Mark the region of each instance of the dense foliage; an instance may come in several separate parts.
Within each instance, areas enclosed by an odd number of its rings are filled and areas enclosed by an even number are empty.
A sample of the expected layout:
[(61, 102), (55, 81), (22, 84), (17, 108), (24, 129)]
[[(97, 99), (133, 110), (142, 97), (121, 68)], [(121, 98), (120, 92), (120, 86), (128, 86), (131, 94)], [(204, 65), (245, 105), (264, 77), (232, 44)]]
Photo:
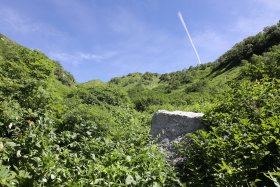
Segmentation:
[[(213, 63), (204, 64), (179, 71), (160, 75), (156, 73), (132, 73), (122, 77), (114, 78), (106, 84), (100, 81), (91, 81), (81, 84), (75, 83), (74, 77), (57, 62), (51, 60), (37, 50), (30, 50), (13, 42), (0, 34), (0, 186), (181, 186), (182, 182), (190, 186), (280, 186), (280, 126), (280, 22), (278, 24), (264, 29), (264, 31), (237, 44)], [(191, 141), (178, 146), (181, 156), (185, 158), (183, 164), (176, 170), (170, 164), (149, 135), (151, 114), (160, 109), (206, 112), (204, 120), (209, 127), (209, 131), (200, 131), (190, 135)]]
[(279, 77), (280, 57), (280, 50), (279, 46), (274, 46), (270, 52), (265, 53), (261, 56), (254, 55), (250, 61), (244, 62), (245, 66), (237, 82), (232, 85), (230, 90), (225, 97), (224, 102), (206, 115), (205, 122), (209, 125), (210, 131), (208, 132), (201, 131), (192, 135), (193, 144), (184, 145), (181, 150), (186, 159), (183, 170), (185, 180), (191, 185), (199, 185), (206, 184), (209, 186), (268, 186), (279, 185), (280, 173), (279, 167), (280, 165), (280, 106), (280, 81)]
[(50, 60), (38, 50), (30, 50), (15, 43), (1, 35), (0, 46), (0, 180), (0, 186), (139, 186), (172, 186), (180, 184), (174, 172), (148, 135), (149, 126), (146, 117), (131, 108), (132, 104), (126, 92), (112, 85), (102, 84), (95, 86), (87, 84), (75, 84), (73, 77), (69, 73), (64, 71), (60, 64)]
[(218, 73), (232, 68), (239, 65), (242, 61), (243, 60), (249, 60), (254, 54), (257, 55), (261, 55), (275, 45), (278, 45), (280, 42), (280, 20), (277, 25), (269, 26), (271, 27), (267, 27), (263, 30), (264, 31), (259, 33), (255, 36), (252, 36), (245, 39), (241, 42), (236, 44), (233, 48), (228, 51), (218, 59), (218, 63), (215, 68), (213, 72)]
[(192, 67), (179, 71), (160, 75), (148, 73), (140, 74), (142, 73), (135, 73), (125, 76), (117, 78), (113, 78), (109, 83), (111, 85), (115, 85), (127, 91), (135, 110), (146, 113), (151, 114), (159, 109), (178, 110), (201, 111), (205, 112), (217, 105), (223, 96), (222, 92), (228, 89), (228, 83), (236, 78), (240, 71), (240, 67), (234, 69), (221, 75), (217, 76), (210, 75), (214, 67), (215, 69), (215, 63), (208, 63), (196, 67)]

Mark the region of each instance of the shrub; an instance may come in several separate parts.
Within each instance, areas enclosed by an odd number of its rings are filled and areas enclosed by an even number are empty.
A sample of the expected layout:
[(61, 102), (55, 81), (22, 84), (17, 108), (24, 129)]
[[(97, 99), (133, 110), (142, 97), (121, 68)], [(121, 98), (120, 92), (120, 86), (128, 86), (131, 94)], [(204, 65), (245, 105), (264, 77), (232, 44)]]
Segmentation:
[(278, 101), (280, 100), (280, 81), (276, 79), (271, 81), (265, 80), (251, 82), (249, 81), (243, 81), (232, 89), (228, 95), (226, 101), (214, 110), (206, 115), (205, 122), (211, 127), (209, 132), (201, 131), (191, 136), (193, 143), (184, 148), (182, 152), (186, 157), (186, 161), (184, 166), (185, 178), (190, 185), (207, 184), (217, 186), (243, 186), (256, 184), (259, 185), (272, 186), (271, 181), (268, 181), (264, 174), (270, 172), (279, 167), (280, 163), (280, 133), (279, 129), (280, 119), (280, 105)]

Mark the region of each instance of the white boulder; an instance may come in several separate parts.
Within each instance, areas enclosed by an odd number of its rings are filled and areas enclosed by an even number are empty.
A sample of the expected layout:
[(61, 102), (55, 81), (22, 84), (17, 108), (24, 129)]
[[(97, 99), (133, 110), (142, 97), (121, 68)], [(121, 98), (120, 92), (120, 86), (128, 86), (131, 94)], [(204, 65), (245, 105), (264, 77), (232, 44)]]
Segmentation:
[(158, 140), (159, 142), (164, 141), (172, 141), (183, 136), (188, 133), (192, 133), (199, 129), (205, 129), (205, 127), (202, 122), (201, 118), (202, 118), (204, 114), (202, 113), (187, 112), (177, 111), (170, 112), (170, 111), (163, 110), (159, 110), (159, 111), (155, 113), (152, 119), (151, 129), (150, 134), (155, 138), (159, 138)]

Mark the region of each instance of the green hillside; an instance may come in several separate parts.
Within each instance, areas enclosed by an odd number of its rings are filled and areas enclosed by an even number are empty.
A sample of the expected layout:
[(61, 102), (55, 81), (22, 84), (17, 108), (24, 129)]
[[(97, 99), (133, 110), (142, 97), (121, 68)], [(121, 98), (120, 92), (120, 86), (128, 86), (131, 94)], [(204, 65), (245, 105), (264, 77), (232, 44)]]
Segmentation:
[(220, 102), (224, 92), (229, 89), (229, 84), (235, 81), (240, 74), (244, 64), (232, 68), (219, 74), (215, 74), (215, 70), (218, 66), (218, 62), (214, 62), (212, 63), (204, 64), (194, 67), (190, 67), (181, 71), (163, 74), (145, 73), (144, 74), (138, 73), (133, 73), (126, 76), (110, 79), (109, 84), (118, 86), (118, 87), (127, 91), (131, 99), (134, 104), (134, 108), (138, 111), (143, 112), (153, 113), (159, 109), (180, 110), (203, 112), (209, 111)]
[(139, 111), (147, 111), (152, 113), (159, 109), (167, 108), (173, 110), (187, 110), (205, 112), (210, 110), (222, 101), (223, 93), (229, 89), (229, 85), (241, 79), (241, 74), (244, 69), (250, 71), (249, 64), (253, 63), (250, 61), (252, 57), (258, 55), (262, 56), (264, 53), (269, 51), (280, 43), (280, 29), (279, 31), (280, 23), (277, 25), (267, 27), (261, 32), (254, 36), (249, 37), (238, 43), (231, 49), (221, 56), (217, 61), (206, 64), (199, 65), (195, 67), (190, 67), (181, 71), (163, 74), (151, 73), (147, 72), (143, 74), (139, 73), (132, 73), (122, 77), (113, 78), (109, 83), (116, 85), (121, 88), (127, 90), (131, 99), (135, 105), (135, 109)]
[(131, 108), (132, 104), (126, 92), (118, 88), (103, 84), (97, 81), (93, 81), (87, 84), (76, 84), (72, 76), (57, 63), (49, 59), (43, 54), (36, 50), (30, 50), (15, 43), (1, 35), (0, 46), (0, 156), (0, 186), (90, 186), (110, 186), (131, 185), (135, 184), (145, 186), (166, 184), (171, 186), (179, 184), (175, 174), (151, 140), (148, 134), (148, 119)]
[[(74, 77), (57, 62), (50, 59), (38, 50), (31, 50), (12, 41), (0, 34), (0, 186), (186, 186), (278, 186), (280, 179), (280, 64), (280, 22), (256, 35), (245, 39), (224, 54), (215, 62), (204, 64), (179, 71), (165, 74), (149, 73), (131, 73), (126, 76), (114, 78), (107, 83), (95, 80), (84, 83), (75, 83)], [(181, 166), (172, 167), (149, 135), (151, 115), (159, 109), (192, 111), (197, 112), (205, 112), (204, 122), (208, 125), (208, 131), (199, 131), (191, 135), (192, 143), (178, 144), (178, 152), (185, 160)]]

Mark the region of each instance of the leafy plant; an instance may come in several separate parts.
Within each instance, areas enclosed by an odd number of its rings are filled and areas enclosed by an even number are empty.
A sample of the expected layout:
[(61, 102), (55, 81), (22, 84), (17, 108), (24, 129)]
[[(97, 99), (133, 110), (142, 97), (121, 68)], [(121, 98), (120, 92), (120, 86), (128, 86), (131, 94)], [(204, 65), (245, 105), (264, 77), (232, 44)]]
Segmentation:
[(213, 111), (206, 115), (205, 120), (208, 124), (211, 130), (208, 132), (201, 131), (191, 136), (194, 143), (186, 146), (182, 151), (186, 158), (185, 167), (185, 176), (190, 184), (201, 184), (206, 183), (223, 186), (232, 185), (242, 185), (253, 184), (255, 180), (257, 184), (270, 184), (262, 174), (268, 172), (279, 166), (280, 162), (280, 145), (279, 143), (280, 133), (278, 125), (280, 124), (280, 106), (277, 101), (280, 99), (280, 81), (277, 79), (270, 81), (264, 80), (252, 82), (248, 81), (243, 81), (232, 89), (227, 96), (227, 100)]

